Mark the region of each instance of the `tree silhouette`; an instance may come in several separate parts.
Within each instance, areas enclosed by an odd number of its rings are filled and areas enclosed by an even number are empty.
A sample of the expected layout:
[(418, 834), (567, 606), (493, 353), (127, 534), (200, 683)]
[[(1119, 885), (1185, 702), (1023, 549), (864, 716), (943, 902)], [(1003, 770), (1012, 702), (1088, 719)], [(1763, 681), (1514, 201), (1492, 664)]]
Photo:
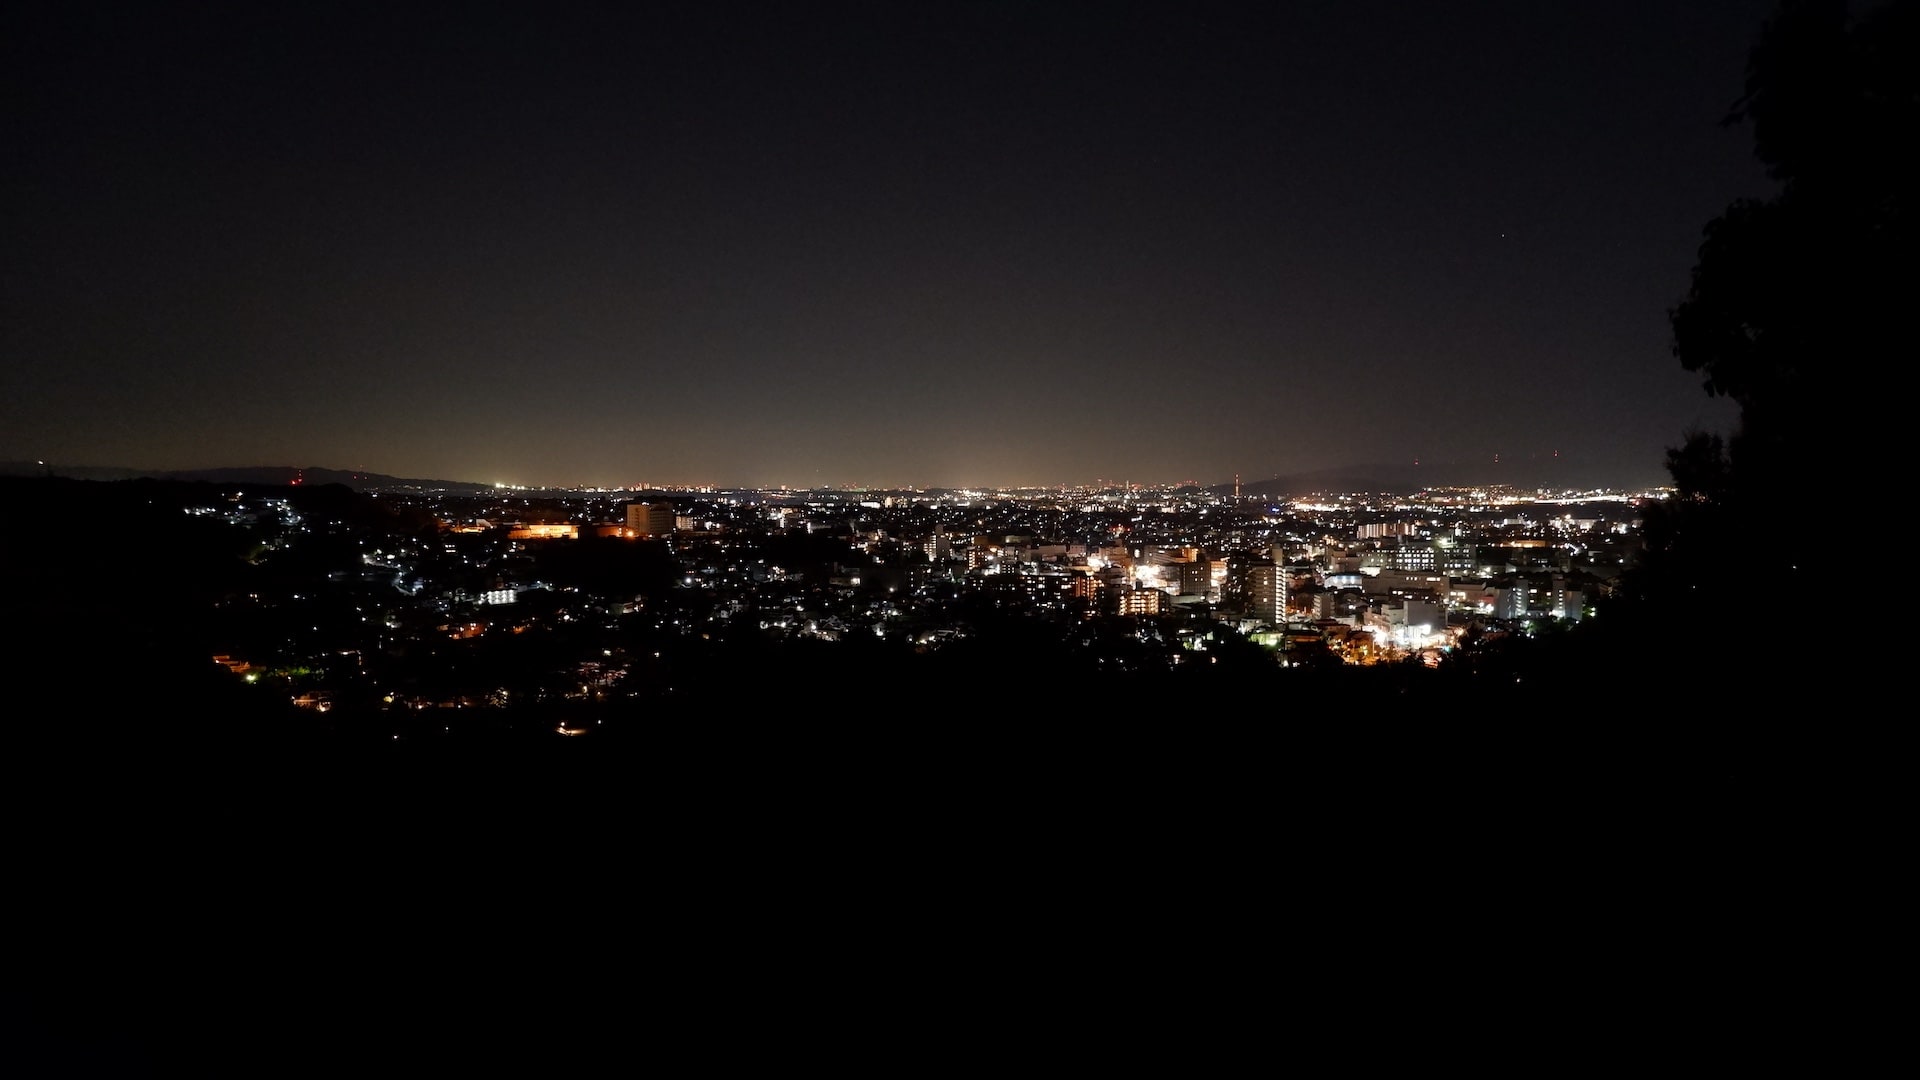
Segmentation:
[(1746, 84), (1726, 123), (1751, 125), (1756, 156), (1781, 187), (1771, 199), (1739, 199), (1706, 226), (1687, 296), (1669, 312), (1673, 352), (1686, 370), (1701, 374), (1705, 391), (1738, 404), (1737, 426), (1727, 437), (1692, 431), (1667, 457), (1678, 496), (1647, 514), (1645, 556), (1624, 580), (1623, 597), (1639, 603), (1643, 618), (1717, 620), (1729, 642), (1715, 657), (1730, 664), (1752, 660), (1769, 673), (1788, 667), (1780, 642), (1794, 601), (1816, 587), (1819, 565), (1809, 539), (1789, 534), (1784, 515), (1808, 507), (1838, 483), (1872, 472), (1871, 446), (1887, 442), (1890, 398), (1881, 385), (1905, 364), (1909, 302), (1915, 295), (1911, 222), (1920, 137), (1920, 5), (1898, 1), (1853, 12), (1843, 0), (1786, 0), (1763, 28), (1749, 58)]
[[(1782, 187), (1771, 200), (1740, 199), (1707, 226), (1687, 297), (1670, 312), (1673, 351), (1686, 370), (1702, 374), (1708, 394), (1728, 397), (1739, 406), (1738, 428), (1724, 446), (1728, 488), (1703, 493), (1734, 500), (1802, 495), (1806, 483), (1824, 480), (1840, 467), (1864, 465), (1852, 451), (1869, 435), (1859, 425), (1873, 376), (1893, 370), (1905, 354), (1907, 306), (1914, 294), (1911, 224), (1920, 136), (1920, 24), (1914, 3), (1887, 3), (1854, 18), (1842, 0), (1788, 0), (1766, 25), (1750, 56), (1746, 90), (1727, 122), (1752, 124), (1756, 155)], [(1688, 446), (1675, 481), (1696, 480), (1712, 448)]]

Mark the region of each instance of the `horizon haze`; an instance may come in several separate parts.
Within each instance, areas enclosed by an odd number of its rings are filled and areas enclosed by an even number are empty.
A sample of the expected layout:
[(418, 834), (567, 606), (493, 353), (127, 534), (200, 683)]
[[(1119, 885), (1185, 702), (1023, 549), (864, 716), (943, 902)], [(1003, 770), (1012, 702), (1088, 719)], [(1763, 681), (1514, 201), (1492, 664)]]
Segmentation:
[(1474, 2), (1453, 5), (757, 4), (678, 10), (498, 6), (15, 6), (4, 20), (9, 258), (0, 270), (0, 458), (184, 472), (270, 462), (531, 487), (1038, 487), (1226, 482), (1378, 466), (1468, 472), (1545, 461), (1579, 487), (1663, 484), (1665, 452), (1694, 430), (1725, 431), (1736, 413), (1673, 358), (1666, 312), (1685, 295), (1705, 225), (1735, 199), (1772, 192), (1745, 129), (1723, 126), (1771, 2), (1626, 2), (1592, 7)]

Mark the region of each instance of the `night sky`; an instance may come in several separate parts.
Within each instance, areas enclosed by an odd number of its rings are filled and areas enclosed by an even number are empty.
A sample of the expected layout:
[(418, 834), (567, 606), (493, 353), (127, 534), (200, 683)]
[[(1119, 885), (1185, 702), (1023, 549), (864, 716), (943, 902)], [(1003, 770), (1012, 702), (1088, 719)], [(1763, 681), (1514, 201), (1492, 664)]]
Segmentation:
[(1338, 3), (544, 4), (11, 4), (3, 22), (6, 257), (0, 264), (0, 459), (162, 469), (282, 464), (523, 485), (1033, 486), (1230, 481), (1378, 463), (1445, 469), (1551, 459), (1571, 483), (1627, 486), (1665, 481), (1664, 452), (1692, 428), (1727, 429), (1734, 414), (1671, 356), (1666, 311), (1684, 296), (1704, 225), (1737, 197), (1770, 195), (1746, 126), (1722, 127), (1771, 1)]

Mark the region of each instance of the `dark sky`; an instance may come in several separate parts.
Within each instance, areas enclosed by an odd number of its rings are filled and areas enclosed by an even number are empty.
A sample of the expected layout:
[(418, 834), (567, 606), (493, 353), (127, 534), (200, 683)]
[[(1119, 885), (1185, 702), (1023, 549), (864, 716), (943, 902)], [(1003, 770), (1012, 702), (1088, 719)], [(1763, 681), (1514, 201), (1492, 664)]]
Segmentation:
[(1586, 484), (1661, 483), (1665, 447), (1732, 418), (1670, 354), (1666, 311), (1684, 295), (1703, 226), (1737, 196), (1771, 194), (1744, 127), (1721, 127), (1770, 1), (1339, 3), (618, 4), (10, 4), (0, 31), (6, 85), (0, 459), (167, 469), (274, 463), (515, 484), (923, 485), (1220, 482), (1349, 465), (1559, 459)]

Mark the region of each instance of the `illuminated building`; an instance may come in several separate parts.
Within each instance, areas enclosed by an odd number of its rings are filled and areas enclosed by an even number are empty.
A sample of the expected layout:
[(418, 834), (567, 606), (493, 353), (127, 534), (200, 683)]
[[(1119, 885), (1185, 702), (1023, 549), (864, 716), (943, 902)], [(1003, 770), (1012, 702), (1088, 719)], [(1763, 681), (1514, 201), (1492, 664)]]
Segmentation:
[(1285, 626), (1289, 579), (1286, 568), (1271, 562), (1260, 562), (1249, 567), (1248, 579), (1250, 598), (1248, 617), (1276, 627)]
[[(922, 546), (925, 553), (931, 561), (937, 563), (945, 561), (951, 553), (951, 544), (944, 525), (935, 525), (932, 536)], [(971, 556), (968, 560), (970, 569), (974, 564)]]
[(1190, 559), (1177, 563), (1178, 594), (1184, 596), (1205, 596), (1213, 589), (1213, 564), (1211, 560), (1201, 557)]
[(670, 535), (674, 531), (676, 520), (674, 504), (668, 502), (634, 502), (626, 505), (626, 520), (628, 535), (638, 537), (658, 537)]

